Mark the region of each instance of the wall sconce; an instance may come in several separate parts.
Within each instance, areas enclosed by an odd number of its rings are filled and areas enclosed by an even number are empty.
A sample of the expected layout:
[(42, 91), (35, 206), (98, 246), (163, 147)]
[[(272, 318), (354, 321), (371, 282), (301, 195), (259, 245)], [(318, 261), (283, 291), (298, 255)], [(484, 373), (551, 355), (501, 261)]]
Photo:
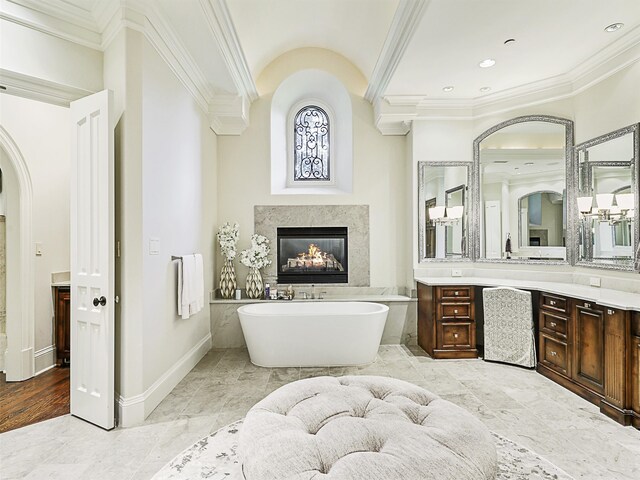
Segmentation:
[(464, 210), (463, 206), (448, 207), (440, 206), (428, 208), (430, 221), (435, 225), (450, 226), (458, 223), (463, 216)]
[[(611, 224), (614, 224), (626, 219), (633, 220), (635, 203), (635, 194), (631, 193), (614, 195), (615, 194), (596, 194), (596, 201), (597, 207), (593, 207), (593, 197), (578, 197), (577, 200), (579, 212), (583, 218), (597, 218), (600, 222), (607, 221)], [(617, 205), (613, 205), (615, 199)]]

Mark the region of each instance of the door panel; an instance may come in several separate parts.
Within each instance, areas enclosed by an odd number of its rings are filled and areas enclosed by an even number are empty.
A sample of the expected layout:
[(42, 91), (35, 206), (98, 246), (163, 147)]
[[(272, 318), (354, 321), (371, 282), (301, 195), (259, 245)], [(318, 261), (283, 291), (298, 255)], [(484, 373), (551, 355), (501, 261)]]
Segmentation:
[(574, 374), (574, 380), (586, 387), (591, 389), (600, 394), (604, 393), (604, 366), (605, 362), (604, 349), (604, 316), (602, 310), (590, 306), (588, 307), (577, 305), (576, 310), (575, 343)]
[(71, 103), (72, 156), (71, 163), (71, 414), (106, 429), (114, 428), (114, 310), (112, 302), (114, 295), (114, 124), (111, 114), (112, 92), (104, 91)]

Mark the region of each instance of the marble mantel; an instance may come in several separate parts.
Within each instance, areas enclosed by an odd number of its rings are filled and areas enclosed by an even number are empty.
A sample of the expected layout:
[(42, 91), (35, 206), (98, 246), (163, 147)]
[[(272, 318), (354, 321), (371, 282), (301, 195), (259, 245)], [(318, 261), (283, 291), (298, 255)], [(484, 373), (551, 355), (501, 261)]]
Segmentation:
[[(267, 237), (271, 243), (272, 251), (276, 250), (277, 227), (347, 226), (348, 230), (348, 260), (349, 270), (348, 283), (343, 286), (355, 287), (370, 286), (370, 247), (369, 224), (369, 205), (283, 205), (281, 206), (254, 206), (254, 231)], [(263, 275), (265, 281), (275, 284), (277, 276), (277, 267), (274, 261), (270, 266), (265, 268)]]

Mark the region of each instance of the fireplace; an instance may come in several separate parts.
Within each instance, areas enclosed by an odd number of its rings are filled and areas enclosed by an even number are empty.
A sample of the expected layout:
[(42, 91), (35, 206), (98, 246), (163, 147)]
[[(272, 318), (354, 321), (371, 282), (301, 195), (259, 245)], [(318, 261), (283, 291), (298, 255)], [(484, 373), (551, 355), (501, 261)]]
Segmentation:
[(348, 227), (278, 227), (277, 232), (277, 283), (282, 284), (348, 283)]

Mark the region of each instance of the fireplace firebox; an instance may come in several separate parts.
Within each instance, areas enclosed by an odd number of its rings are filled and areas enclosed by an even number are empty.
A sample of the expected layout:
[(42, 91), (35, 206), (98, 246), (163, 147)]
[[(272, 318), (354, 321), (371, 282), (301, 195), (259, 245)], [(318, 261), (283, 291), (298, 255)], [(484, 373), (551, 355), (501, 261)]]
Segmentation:
[(279, 227), (277, 231), (277, 257), (278, 275), (277, 280), (279, 284), (348, 283), (348, 227)]

